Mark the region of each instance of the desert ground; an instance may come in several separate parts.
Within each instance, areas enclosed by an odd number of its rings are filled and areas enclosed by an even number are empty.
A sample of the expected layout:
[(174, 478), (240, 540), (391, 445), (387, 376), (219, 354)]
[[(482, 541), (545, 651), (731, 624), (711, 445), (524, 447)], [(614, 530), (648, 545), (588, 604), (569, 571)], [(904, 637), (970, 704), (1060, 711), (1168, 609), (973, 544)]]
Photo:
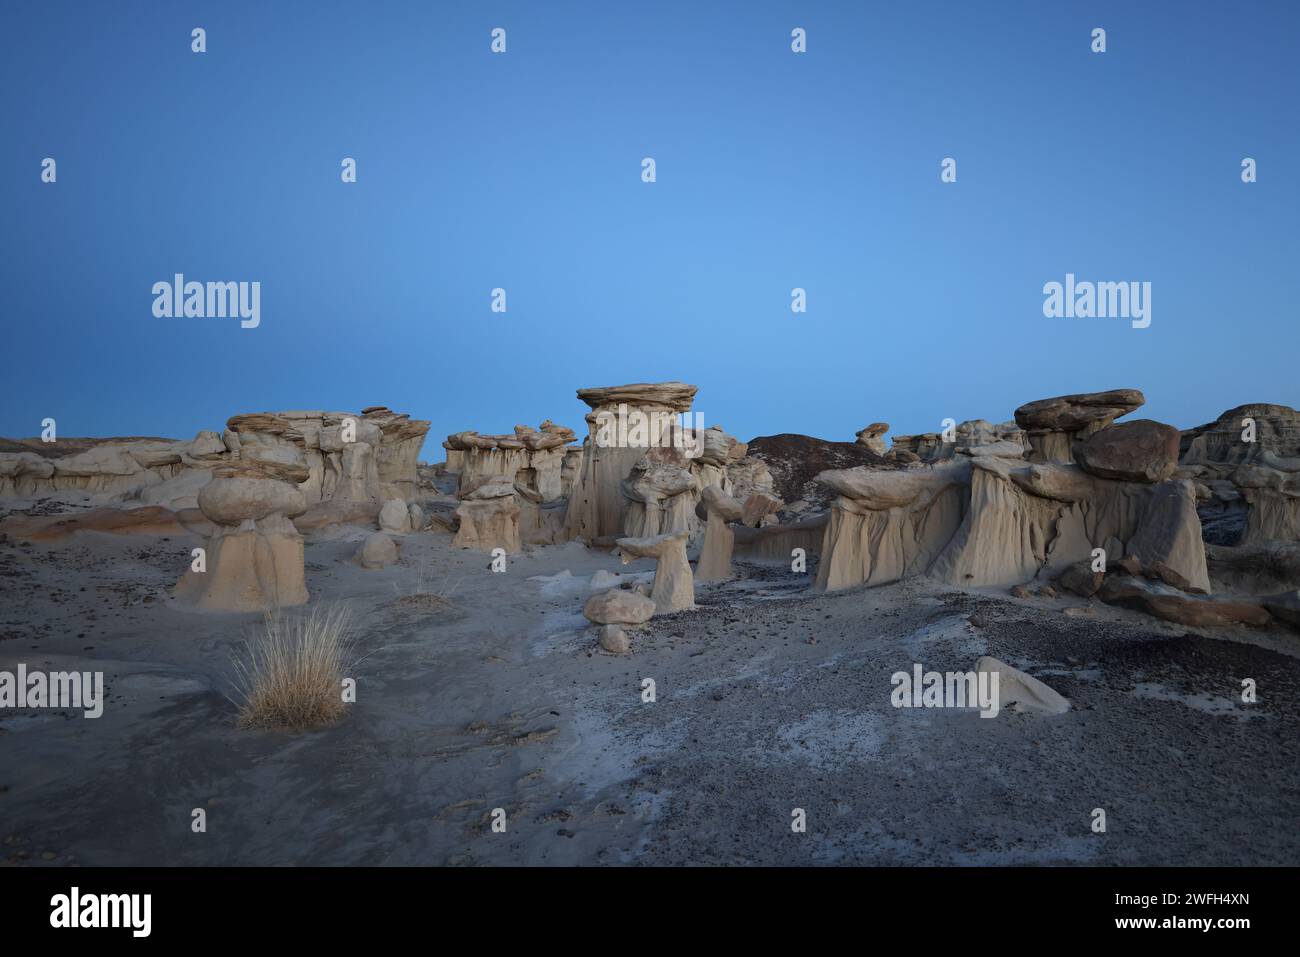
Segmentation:
[[(481, 552), (452, 547), (451, 533), (434, 529), (404, 537), (399, 561), (381, 570), (361, 569), (352, 559), (364, 530), (306, 544), (306, 579), (314, 601), (346, 603), (355, 623), (357, 702), (337, 724), (303, 733), (238, 730), (231, 694), (232, 654), (261, 621), (256, 613), (200, 614), (176, 604), (171, 592), (200, 535), (140, 537), (84, 531), (58, 542), (0, 542), (0, 669), (16, 666), (104, 670), (110, 702), (98, 721), (63, 712), (8, 713), (0, 721), (0, 857), (8, 865), (955, 864), (1294, 864), (1300, 855), (1294, 812), (1300, 803), (1300, 643), (1286, 629), (1193, 629), (1073, 597), (1013, 599), (1002, 589), (956, 589), (919, 578), (819, 595), (784, 562), (737, 559), (735, 581), (697, 586), (697, 609), (654, 617), (636, 636), (631, 657), (603, 652), (581, 612), (593, 573), (645, 574), (654, 561), (620, 562), (608, 549), (575, 542), (525, 549), (499, 574)], [(917, 661), (939, 670), (968, 669), (986, 653), (1031, 673), (1071, 700), (1070, 712), (1054, 716), (890, 707), (890, 674)], [(1240, 681), (1249, 676), (1261, 690), (1254, 705), (1240, 702)], [(794, 808), (807, 812), (807, 833), (791, 832)], [(193, 809), (206, 810), (206, 833), (191, 830)], [(1091, 813), (1105, 808), (1108, 830), (1094, 833)], [(490, 828), (494, 807), (506, 812), (505, 833)], [(655, 702), (642, 701), (645, 678), (655, 681)], [(62, 508), (32, 501), (19, 512)]]

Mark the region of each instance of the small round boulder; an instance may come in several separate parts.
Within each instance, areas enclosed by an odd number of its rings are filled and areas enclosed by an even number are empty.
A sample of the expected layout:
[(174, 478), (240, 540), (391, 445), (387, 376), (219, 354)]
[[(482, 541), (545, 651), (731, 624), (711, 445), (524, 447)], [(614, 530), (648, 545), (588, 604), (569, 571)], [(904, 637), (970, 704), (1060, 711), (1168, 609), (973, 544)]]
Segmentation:
[(593, 596), (586, 603), (583, 612), (587, 619), (597, 624), (642, 625), (651, 618), (655, 610), (655, 601), (635, 592), (619, 588), (616, 588)]

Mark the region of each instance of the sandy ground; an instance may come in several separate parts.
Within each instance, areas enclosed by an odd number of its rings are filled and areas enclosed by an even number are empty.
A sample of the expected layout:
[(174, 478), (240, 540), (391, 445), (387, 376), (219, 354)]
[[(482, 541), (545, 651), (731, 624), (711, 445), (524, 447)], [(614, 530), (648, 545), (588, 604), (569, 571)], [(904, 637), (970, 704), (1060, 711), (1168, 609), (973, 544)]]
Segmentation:
[[(9, 865), (283, 864), (1068, 864), (1278, 865), (1300, 863), (1300, 637), (1282, 632), (1196, 633), (1100, 605), (1083, 618), (1062, 613), (1087, 602), (959, 592), (921, 580), (824, 596), (808, 593), (809, 578), (777, 565), (741, 564), (741, 581), (697, 588), (698, 610), (655, 619), (635, 635), (630, 658), (602, 653), (580, 612), (594, 571), (641, 572), (653, 567), (574, 544), (533, 550), (494, 575), (485, 555), (453, 549), (445, 532), (406, 536), (397, 566), (368, 572), (351, 563), (354, 539), (307, 545), (307, 578), (314, 602), (347, 602), (358, 626), (358, 702), (338, 725), (300, 735), (236, 730), (230, 655), (260, 621), (256, 615), (201, 615), (173, 607), (168, 596), (199, 540), (83, 534), (52, 546), (0, 542), (0, 668), (103, 670), (110, 699), (100, 720), (50, 711), (0, 712), (0, 860)], [(890, 707), (890, 675), (919, 661), (928, 670), (966, 670), (990, 653), (1041, 678), (1073, 702), (1073, 711), (1056, 717)], [(1243, 678), (1257, 682), (1258, 703), (1240, 702)], [(190, 830), (195, 807), (207, 810), (207, 833)], [(794, 808), (807, 812), (806, 834), (790, 829)], [(1093, 808), (1106, 810), (1107, 832), (1092, 832)], [(493, 808), (506, 811), (506, 833), (490, 829)], [(656, 701), (642, 702), (644, 678), (654, 679)], [(569, 570), (571, 580), (529, 581)], [(451, 604), (419, 596), (444, 592)]]

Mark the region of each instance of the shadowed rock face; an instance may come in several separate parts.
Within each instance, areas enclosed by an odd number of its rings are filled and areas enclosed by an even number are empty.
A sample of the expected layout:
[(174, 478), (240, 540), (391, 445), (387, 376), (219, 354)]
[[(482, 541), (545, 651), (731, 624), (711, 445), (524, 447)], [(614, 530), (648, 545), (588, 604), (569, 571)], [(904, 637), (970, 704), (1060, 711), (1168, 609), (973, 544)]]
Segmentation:
[(825, 489), (816, 482), (817, 475), (823, 471), (854, 468), (859, 466), (882, 467), (884, 463), (882, 456), (858, 442), (835, 442), (804, 435), (787, 433), (755, 438), (748, 443), (749, 456), (764, 462), (773, 479), (773, 491), (786, 502), (801, 500), (816, 504), (827, 504), (830, 498)]

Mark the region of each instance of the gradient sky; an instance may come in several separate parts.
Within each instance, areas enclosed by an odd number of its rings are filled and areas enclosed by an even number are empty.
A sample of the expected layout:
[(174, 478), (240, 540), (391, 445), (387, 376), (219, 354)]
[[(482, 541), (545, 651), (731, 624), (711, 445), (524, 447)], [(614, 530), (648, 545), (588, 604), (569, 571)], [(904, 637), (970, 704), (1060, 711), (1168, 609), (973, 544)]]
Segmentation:
[[(1146, 415), (1188, 428), (1248, 400), (1298, 405), (1300, 4), (1289, 2), (582, 2), (5, 2), (0, 8), (0, 278), (4, 310), (0, 435), (31, 436), (53, 415), (62, 435), (189, 435), (247, 411), (385, 406), (433, 421), (426, 459), (449, 431), (497, 432), (549, 418), (583, 431), (577, 387), (680, 378), (700, 386), (696, 409), (741, 438), (790, 431), (846, 440), (869, 421), (888, 420), (896, 433), (936, 431), (942, 418), (1006, 420), (1021, 402), (1064, 393), (1136, 386), (1147, 393)], [(1042, 285), (1070, 272), (1082, 279), (1151, 281), (1153, 324), (1142, 331), (1121, 320), (1044, 318)], [(262, 326), (244, 331), (235, 319), (155, 319), (151, 286), (179, 271), (189, 279), (261, 281)], [(357, 158), (358, 183), (340, 183), (342, 157)], [(958, 159), (958, 183), (939, 182), (943, 157)], [(208, 53), (190, 52), (192, 27), (207, 28)], [(807, 28), (809, 53), (790, 52), (793, 27)], [(807, 288), (808, 313), (790, 312), (792, 287)], [(508, 53), (492, 55), (489, 31), (507, 29)], [(490, 289), (507, 289), (508, 313), (490, 312)], [(1108, 53), (1089, 52), (1094, 26), (1108, 30)], [(58, 160), (58, 183), (40, 183), (43, 157)], [(1258, 160), (1259, 182), (1241, 183), (1240, 161)], [(655, 157), (659, 182), (641, 183), (642, 157)]]

